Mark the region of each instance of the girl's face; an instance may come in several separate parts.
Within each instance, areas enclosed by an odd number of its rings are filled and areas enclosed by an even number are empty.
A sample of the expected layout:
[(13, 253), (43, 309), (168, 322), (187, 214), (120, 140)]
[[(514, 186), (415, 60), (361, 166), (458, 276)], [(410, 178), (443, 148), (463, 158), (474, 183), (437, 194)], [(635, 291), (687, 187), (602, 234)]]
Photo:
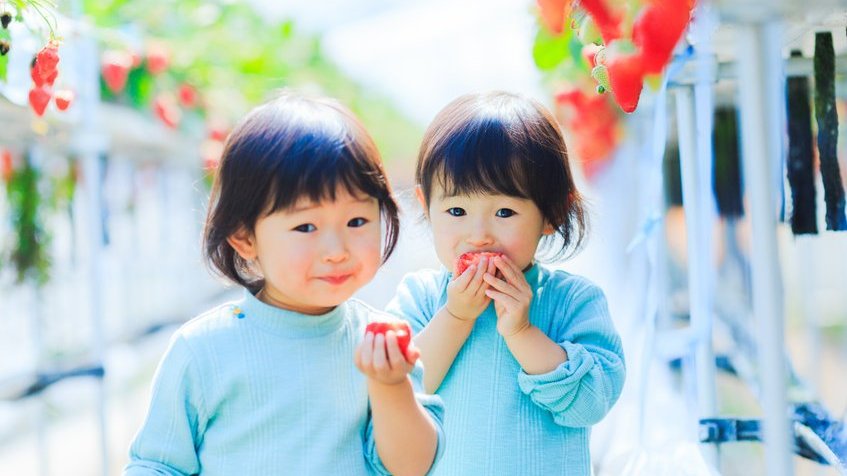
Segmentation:
[(444, 196), (443, 188), (436, 184), (433, 188), (430, 204), (426, 207), (421, 190), (417, 189), (418, 199), (426, 209), (432, 229), (437, 256), (443, 265), (451, 270), (455, 269), (454, 263), (461, 254), (472, 251), (491, 251), (504, 253), (522, 269), (526, 269), (532, 262), (541, 236), (554, 233), (552, 227), (546, 224), (537, 206), (531, 200), (503, 195), (480, 194), (468, 195)]
[(265, 285), (258, 298), (272, 305), (306, 314), (323, 314), (349, 298), (352, 294), (371, 280), (380, 266), (381, 258), (380, 238), (381, 234), (379, 205), (375, 198), (364, 195), (351, 195), (343, 186), (336, 190), (335, 201), (313, 202), (307, 198), (300, 199), (293, 207), (275, 212), (258, 220), (253, 235), (237, 234), (230, 238), (230, 243), (243, 258), (255, 261), (265, 280)]

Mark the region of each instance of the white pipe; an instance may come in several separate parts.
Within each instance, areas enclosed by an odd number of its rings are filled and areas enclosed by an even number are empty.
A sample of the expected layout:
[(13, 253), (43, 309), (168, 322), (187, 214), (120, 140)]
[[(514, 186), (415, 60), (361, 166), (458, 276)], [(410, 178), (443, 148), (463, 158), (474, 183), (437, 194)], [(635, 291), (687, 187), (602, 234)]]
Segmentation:
[[(682, 191), (686, 225), (689, 303), (691, 327), (697, 337), (694, 356), (697, 396), (698, 418), (717, 417), (715, 382), (715, 359), (712, 347), (712, 294), (713, 284), (711, 232), (714, 221), (714, 208), (711, 190), (711, 119), (701, 125), (703, 115), (712, 113), (711, 109), (701, 112), (695, 110), (694, 92), (689, 86), (675, 89), (676, 97)], [(714, 468), (719, 468), (717, 448), (713, 445), (703, 445), (701, 449), (705, 460)], [(707, 144), (702, 144), (702, 134), (698, 134), (700, 127), (707, 127)]]
[[(106, 150), (105, 139), (100, 132), (100, 126), (98, 114), (100, 98), (99, 89), (99, 52), (95, 39), (88, 35), (78, 37), (80, 44), (79, 68), (81, 81), (78, 87), (78, 104), (81, 120), (75, 135), (75, 149), (80, 157), (84, 179), (84, 191), (87, 208), (86, 218), (88, 250), (89, 299), (91, 304), (92, 334), (91, 340), (92, 344), (91, 358), (95, 362), (105, 365), (105, 340), (103, 318), (103, 304), (100, 294), (104, 288), (104, 277), (105, 273), (102, 255), (103, 238), (102, 219), (103, 215), (101, 182), (103, 171), (100, 157)], [(104, 378), (98, 382), (98, 418), (99, 422), (102, 474), (106, 476), (109, 472), (109, 456), (107, 432), (107, 398)]]
[[(770, 476), (788, 476), (793, 474), (786, 392), (786, 375), (784, 347), (784, 324), (783, 293), (776, 236), (777, 224), (777, 205), (774, 200), (775, 188), (773, 169), (780, 157), (769, 137), (777, 128), (769, 122), (780, 120), (771, 114), (767, 102), (773, 98), (768, 93), (768, 82), (780, 80), (768, 68), (769, 61), (764, 56), (779, 53), (776, 47), (782, 43), (768, 44), (775, 41), (778, 30), (766, 23), (738, 24), (736, 43), (739, 49), (738, 65), (739, 77), (739, 101), (741, 108), (742, 155), (745, 184), (749, 198), (749, 214), (752, 224), (752, 241), (751, 246), (753, 310), (758, 329), (754, 334), (758, 337), (759, 369), (763, 403), (766, 473)], [(778, 103), (784, 108), (784, 98)]]

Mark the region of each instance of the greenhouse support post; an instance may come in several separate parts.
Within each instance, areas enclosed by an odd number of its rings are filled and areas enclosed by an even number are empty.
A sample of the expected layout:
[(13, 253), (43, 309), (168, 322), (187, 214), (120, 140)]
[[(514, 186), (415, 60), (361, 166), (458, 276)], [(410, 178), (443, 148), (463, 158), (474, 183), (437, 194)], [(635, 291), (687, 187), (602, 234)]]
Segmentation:
[[(689, 86), (680, 86), (675, 91), (678, 127), (681, 180), (686, 229), (690, 325), (697, 337), (694, 352), (694, 360), (697, 394), (697, 419), (716, 417), (715, 360), (712, 345), (712, 283), (713, 279), (711, 231), (714, 220), (714, 208), (711, 193), (711, 134), (708, 135), (708, 144), (703, 145), (698, 129), (709, 124), (699, 124), (703, 116), (696, 111), (694, 89)], [(715, 468), (719, 466), (717, 446), (704, 444), (701, 449), (706, 462)], [(702, 157), (705, 152), (708, 156)]]
[[(739, 54), (737, 60), (738, 70), (739, 100), (741, 115), (742, 156), (745, 184), (749, 198), (749, 214), (752, 225), (751, 248), (753, 311), (757, 329), (759, 364), (763, 413), (766, 474), (770, 476), (789, 476), (793, 474), (792, 455), (789, 445), (791, 435), (787, 413), (783, 294), (776, 235), (778, 208), (776, 189), (774, 167), (778, 167), (781, 156), (772, 135), (781, 131), (779, 122), (782, 116), (773, 114), (768, 102), (773, 100), (772, 92), (776, 87), (772, 82), (781, 80), (781, 27), (778, 22), (772, 21), (739, 23), (737, 39)], [(781, 108), (784, 103), (784, 98), (778, 103)]]

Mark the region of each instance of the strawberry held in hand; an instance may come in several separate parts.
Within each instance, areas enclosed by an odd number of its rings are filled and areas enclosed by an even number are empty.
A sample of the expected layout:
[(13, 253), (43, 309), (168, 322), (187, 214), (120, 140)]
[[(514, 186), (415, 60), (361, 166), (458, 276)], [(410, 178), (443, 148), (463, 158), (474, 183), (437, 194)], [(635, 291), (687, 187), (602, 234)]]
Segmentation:
[(503, 256), (503, 253), (495, 252), (465, 252), (457, 258), (455, 266), (456, 270), (455, 276), (461, 276), (467, 268), (472, 265), (478, 265), (482, 257), (487, 257), (489, 260), (494, 257)]
[(381, 334), (385, 335), (390, 330), (395, 332), (399, 347), (404, 356), (408, 359), (408, 347), (411, 340), (412, 332), (410, 327), (406, 321), (398, 320), (394, 321), (370, 322), (365, 329), (366, 334), (369, 332), (375, 335)]

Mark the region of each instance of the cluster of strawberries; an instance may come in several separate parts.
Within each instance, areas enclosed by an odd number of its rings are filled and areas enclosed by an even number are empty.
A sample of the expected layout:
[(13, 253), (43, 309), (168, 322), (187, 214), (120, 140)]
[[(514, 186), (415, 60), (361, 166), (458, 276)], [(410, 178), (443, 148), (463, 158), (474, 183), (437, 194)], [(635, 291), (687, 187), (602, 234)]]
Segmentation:
[[(138, 54), (120, 50), (111, 50), (104, 53), (101, 60), (101, 72), (107, 88), (114, 94), (120, 94), (125, 88), (132, 69), (144, 66), (151, 75), (156, 76), (166, 72), (170, 65), (170, 54), (167, 48), (162, 44), (154, 43), (149, 47), (143, 60)], [(169, 93), (160, 93), (153, 101), (153, 112), (168, 128), (178, 128), (182, 118), (182, 108), (189, 109), (197, 107), (200, 103), (200, 98), (196, 88), (189, 84), (184, 83), (179, 86), (176, 96)]]
[(73, 90), (63, 89), (53, 92), (53, 86), (57, 78), (59, 58), (58, 51), (59, 45), (58, 41), (52, 39), (36, 55), (30, 69), (30, 74), (33, 81), (33, 86), (29, 92), (29, 103), (35, 114), (39, 117), (43, 115), (51, 99), (55, 101), (56, 108), (63, 112), (70, 106), (74, 98)]
[[(630, 113), (636, 109), (645, 78), (660, 74), (668, 62), (674, 49), (690, 20), (695, 0), (638, 0), (642, 7), (636, 12), (627, 11), (627, 2), (612, 0), (579, 0), (578, 6), (588, 14), (580, 27), (580, 38), (589, 52), (585, 56), (591, 56), (591, 75), (598, 82), (600, 91), (611, 90), (616, 102), (625, 112)], [(561, 33), (565, 22), (573, 8), (574, 0), (538, 0), (543, 21), (553, 33)]]
[(607, 53), (592, 67), (592, 75), (604, 89), (611, 89), (617, 104), (627, 113), (633, 112), (637, 106), (645, 77), (660, 74), (670, 59), (672, 52), (688, 24), (694, 4), (694, 0), (644, 0), (644, 6), (638, 12), (632, 24), (631, 35), (628, 39), (623, 33), (623, 12), (611, 9), (605, 0), (581, 0), (581, 4), (596, 25)]

